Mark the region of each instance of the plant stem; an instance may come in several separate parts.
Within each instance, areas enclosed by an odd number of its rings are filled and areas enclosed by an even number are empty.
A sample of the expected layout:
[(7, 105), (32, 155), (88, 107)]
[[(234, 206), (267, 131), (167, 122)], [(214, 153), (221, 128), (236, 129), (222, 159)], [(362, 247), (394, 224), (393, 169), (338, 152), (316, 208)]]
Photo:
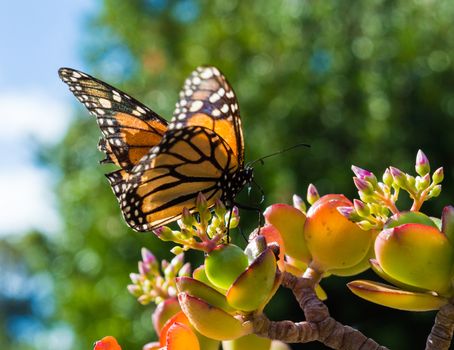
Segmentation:
[(449, 350), (452, 339), (454, 330), (454, 305), (450, 303), (440, 308), (435, 319), (435, 322), (429, 335), (427, 339), (426, 346), (425, 350)]
[(419, 211), (421, 207), (426, 199), (426, 197), (429, 192), (433, 187), (432, 185), (430, 186), (422, 192), (418, 198), (415, 197), (411, 208), (410, 211)]
[(377, 195), (382, 201), (389, 209), (393, 214), (395, 214), (399, 213), (399, 211), (394, 202), (392, 199), (386, 196), (377, 193)]
[(257, 335), (274, 339), (280, 340), (287, 343), (304, 343), (312, 341), (319, 341), (331, 348), (339, 350), (387, 350), (386, 347), (381, 346), (372, 339), (368, 338), (359, 331), (348, 326), (344, 326), (331, 317), (325, 304), (317, 298), (314, 289), (314, 285), (318, 282), (320, 275), (315, 270), (309, 269), (304, 274), (305, 277), (298, 277), (286, 272), (283, 273), (282, 285), (292, 290), (305, 315), (306, 321), (295, 323), (291, 321), (285, 321), (275, 322), (271, 321), (262, 313), (246, 317), (246, 322), (252, 322), (254, 327), (254, 331)]

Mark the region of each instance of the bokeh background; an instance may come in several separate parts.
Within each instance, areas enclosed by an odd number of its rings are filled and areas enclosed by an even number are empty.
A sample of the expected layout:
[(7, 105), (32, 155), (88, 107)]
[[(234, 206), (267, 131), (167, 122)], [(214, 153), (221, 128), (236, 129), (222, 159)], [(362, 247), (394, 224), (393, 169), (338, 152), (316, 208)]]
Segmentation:
[[(132, 94), (163, 116), (170, 117), (184, 78), (199, 64), (214, 64), (225, 73), (239, 97), (248, 161), (301, 142), (310, 143), (311, 149), (297, 149), (256, 165), (255, 176), (267, 195), (262, 209), (275, 201), (290, 202), (293, 192), (304, 196), (308, 183), (314, 183), (321, 193), (343, 193), (352, 199), (355, 195), (350, 166), (354, 164), (381, 174), (386, 166), (393, 165), (410, 172), (418, 149), (425, 151), (434, 167), (444, 166), (445, 176), (443, 194), (423, 207), (430, 215), (439, 216), (443, 206), (454, 202), (454, 30), (454, 2), (450, 0), (383, 0), (349, 1), (259, 0), (252, 1), (198, 0), (109, 0), (62, 2), (45, 0), (9, 2), (6, 11), (0, 11), (0, 107), (3, 125), (0, 146), (0, 348), (4, 350), (70, 350), (91, 349), (93, 341), (111, 333), (128, 349), (137, 349), (155, 337), (150, 320), (151, 306), (142, 308), (126, 290), (129, 272), (135, 271), (141, 247), (146, 246), (160, 258), (170, 258), (169, 248), (150, 234), (135, 233), (123, 223), (118, 206), (103, 174), (112, 168), (97, 165), (102, 156), (96, 149), (99, 133), (95, 121), (75, 100), (56, 74), (61, 65), (84, 70)], [(422, 349), (435, 314), (400, 312), (367, 303), (351, 295), (344, 285), (349, 279), (332, 277), (322, 283), (329, 295), (328, 305), (334, 318), (359, 329), (380, 343), (394, 349)], [(267, 310), (272, 319), (302, 320), (302, 316), (288, 291), (282, 289)], [(242, 212), (242, 229), (247, 233), (257, 225), (255, 213)], [(294, 345), (294, 349), (324, 349), (319, 344)], [(379, 279), (367, 271), (361, 277)]]

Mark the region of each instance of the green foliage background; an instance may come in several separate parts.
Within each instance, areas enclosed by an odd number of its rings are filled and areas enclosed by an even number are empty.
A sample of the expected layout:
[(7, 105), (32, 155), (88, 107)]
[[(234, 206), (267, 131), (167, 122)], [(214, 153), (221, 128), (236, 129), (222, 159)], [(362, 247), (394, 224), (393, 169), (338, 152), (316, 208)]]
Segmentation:
[[(293, 192), (304, 196), (308, 183), (314, 183), (321, 193), (344, 193), (352, 199), (355, 195), (350, 166), (354, 164), (373, 171), (378, 175), (390, 164), (410, 173), (419, 147), (429, 156), (433, 167), (444, 166), (446, 175), (442, 195), (425, 207), (429, 214), (439, 216), (443, 206), (453, 202), (454, 178), (453, 140), (454, 120), (454, 3), (449, 0), (308, 1), (140, 0), (104, 0), (90, 22), (81, 51), (92, 67), (90, 73), (130, 93), (165, 117), (170, 118), (183, 80), (197, 65), (208, 64), (220, 67), (238, 94), (244, 128), (247, 161), (301, 142), (310, 143), (311, 149), (298, 149), (266, 161), (264, 166), (256, 165), (255, 176), (267, 195), (263, 207), (277, 201), (290, 202)], [(150, 319), (151, 307), (141, 307), (126, 291), (129, 272), (135, 271), (141, 247), (146, 246), (160, 258), (170, 258), (169, 248), (151, 235), (132, 232), (121, 219), (118, 205), (103, 175), (112, 169), (96, 165), (103, 156), (95, 149), (99, 135), (94, 119), (78, 106), (78, 115), (61, 144), (42, 152), (42, 160), (55, 169), (59, 209), (65, 224), (64, 231), (51, 238), (35, 232), (20, 239), (1, 242), (0, 248), (8, 252), (9, 266), (20, 266), (31, 275), (45, 275), (53, 281), (54, 311), (43, 318), (47, 328), (68, 323), (73, 331), (72, 349), (90, 349), (93, 341), (109, 334), (116, 336), (126, 349), (137, 349), (154, 337)], [(390, 310), (367, 303), (351, 295), (344, 286), (348, 279), (332, 278), (323, 283), (329, 294), (328, 304), (333, 316), (341, 322), (360, 329), (380, 343), (394, 349), (422, 348), (434, 317), (433, 313), (416, 314)], [(267, 310), (272, 319), (303, 319), (288, 292), (282, 290)], [(35, 349), (34, 345), (2, 335), (0, 342), (9, 350)], [(256, 226), (255, 213), (242, 212), (243, 230), (247, 232)], [(321, 345), (309, 344), (293, 348), (322, 349)], [(378, 278), (367, 273), (360, 277)]]

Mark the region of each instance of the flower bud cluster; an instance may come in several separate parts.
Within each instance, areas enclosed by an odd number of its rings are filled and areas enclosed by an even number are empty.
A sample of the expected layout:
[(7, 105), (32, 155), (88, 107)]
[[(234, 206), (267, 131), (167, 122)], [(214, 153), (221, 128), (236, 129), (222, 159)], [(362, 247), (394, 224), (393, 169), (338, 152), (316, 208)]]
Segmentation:
[(390, 216), (399, 212), (396, 205), (400, 191), (405, 191), (413, 201), (410, 211), (418, 211), (424, 202), (439, 195), (441, 191), (441, 183), (443, 179), (443, 168), (438, 168), (431, 176), (429, 160), (423, 152), (419, 150), (416, 157), (415, 170), (418, 175), (414, 176), (406, 173), (395, 167), (391, 166), (387, 168), (382, 176), (382, 181), (378, 181), (377, 177), (372, 172), (352, 165), (352, 170), (356, 176), (352, 178), (358, 191), (359, 199), (354, 199), (354, 207), (339, 207), (339, 212), (350, 220), (356, 222), (362, 229), (381, 229), (384, 225)]
[(189, 249), (201, 250), (207, 252), (214, 248), (218, 244), (227, 241), (229, 229), (237, 228), (240, 219), (238, 208), (234, 207), (228, 211), (223, 203), (219, 200), (216, 201), (211, 212), (206, 199), (202, 193), (199, 193), (196, 203), (194, 212), (184, 207), (181, 218), (177, 222), (179, 226), (180, 230), (173, 230), (166, 226), (159, 227), (153, 231), (162, 241), (170, 241), (182, 245), (182, 247), (178, 246), (172, 249), (173, 254), (178, 254)]
[(130, 293), (136, 297), (141, 304), (146, 305), (152, 302), (158, 304), (165, 300), (176, 296), (175, 278), (181, 276), (190, 276), (191, 270), (189, 263), (184, 264), (184, 254), (177, 255), (169, 262), (164, 259), (161, 263), (161, 269), (159, 269), (159, 265), (154, 255), (147, 248), (142, 248), (142, 259), (138, 264), (138, 273), (131, 273), (130, 276), (132, 283), (127, 287)]

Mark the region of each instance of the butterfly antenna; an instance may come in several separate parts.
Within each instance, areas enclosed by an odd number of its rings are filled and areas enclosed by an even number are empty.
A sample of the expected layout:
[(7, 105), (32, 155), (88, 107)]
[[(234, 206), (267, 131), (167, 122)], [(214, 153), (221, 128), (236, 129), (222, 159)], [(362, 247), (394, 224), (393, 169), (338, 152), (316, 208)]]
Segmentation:
[(258, 162), (259, 162), (263, 165), (264, 164), (263, 160), (286, 152), (296, 148), (305, 147), (310, 147), (310, 144), (300, 143), (273, 153), (270, 154), (257, 159), (247, 164), (247, 167), (252, 167), (252, 165)]

